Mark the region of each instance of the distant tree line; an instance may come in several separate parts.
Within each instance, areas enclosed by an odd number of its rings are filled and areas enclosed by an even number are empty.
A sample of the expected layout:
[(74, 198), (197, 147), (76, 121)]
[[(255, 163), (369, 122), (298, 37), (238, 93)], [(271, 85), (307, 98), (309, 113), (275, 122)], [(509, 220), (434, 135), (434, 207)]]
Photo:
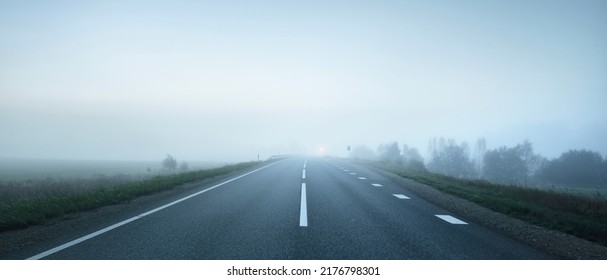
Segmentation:
[(353, 147), (350, 156), (354, 158), (377, 161), (417, 171), (426, 171), (454, 177), (485, 180), (497, 183), (517, 185), (554, 185), (574, 187), (590, 187), (607, 188), (607, 159), (597, 152), (585, 150), (572, 150), (562, 153), (560, 157), (550, 160), (534, 152), (532, 143), (526, 140), (512, 147), (503, 146), (487, 151), (485, 138), (478, 139), (472, 150), (466, 142), (457, 143), (454, 139), (434, 138), (429, 141), (428, 148), (429, 159), (424, 160), (418, 149), (405, 145), (401, 146), (396, 142), (379, 145), (376, 153), (364, 146)]

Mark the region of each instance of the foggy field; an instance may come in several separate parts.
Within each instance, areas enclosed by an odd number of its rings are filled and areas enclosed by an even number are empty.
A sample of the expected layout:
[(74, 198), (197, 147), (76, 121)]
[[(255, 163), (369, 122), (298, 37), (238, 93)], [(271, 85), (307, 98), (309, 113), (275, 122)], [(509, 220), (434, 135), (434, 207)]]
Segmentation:
[[(68, 195), (98, 190), (99, 189), (117, 186), (149, 179), (159, 175), (167, 175), (174, 174), (180, 171), (170, 171), (162, 167), (160, 161), (110, 161), (78, 160), (43, 160), (21, 159), (0, 159), (0, 204), (8, 205), (27, 200), (64, 195)], [(207, 170), (220, 167), (226, 164), (199, 161), (188, 163), (188, 171)]]
[[(79, 160), (17, 159), (0, 158), (0, 181), (16, 181), (50, 179), (85, 179), (97, 176), (114, 176), (118, 175), (139, 176), (147, 176), (156, 174), (162, 171), (161, 161), (139, 161)], [(190, 170), (195, 170), (212, 168), (221, 166), (223, 163), (214, 162), (194, 161), (188, 163)]]
[(0, 181), (0, 231), (15, 229), (41, 223), (50, 218), (66, 214), (95, 209), (102, 206), (120, 203), (145, 195), (172, 189), (184, 184), (247, 168), (258, 162), (248, 162), (213, 168), (145, 177), (139, 176), (120, 175), (106, 176), (98, 176), (86, 179), (45, 179), (18, 181)]

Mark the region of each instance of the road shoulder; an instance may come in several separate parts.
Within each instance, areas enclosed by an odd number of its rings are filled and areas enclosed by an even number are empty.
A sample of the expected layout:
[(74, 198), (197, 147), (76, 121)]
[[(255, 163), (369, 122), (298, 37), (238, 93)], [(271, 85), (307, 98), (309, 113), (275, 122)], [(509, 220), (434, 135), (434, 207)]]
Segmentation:
[(537, 226), (505, 215), (491, 210), (469, 201), (452, 195), (441, 192), (430, 186), (419, 183), (413, 180), (401, 177), (391, 172), (369, 165), (364, 165), (387, 178), (388, 178), (394, 183), (409, 190), (428, 201), (473, 221), (478, 224), (499, 232), (549, 254), (564, 259), (607, 259), (607, 247), (605, 247), (571, 235)]
[(51, 219), (44, 224), (32, 226), (22, 229), (0, 232), (0, 259), (25, 259), (56, 246), (69, 242), (98, 230), (173, 201), (195, 192), (212, 186), (217, 183), (231, 178), (239, 174), (249, 171), (253, 168), (232, 172), (214, 177), (184, 184), (173, 189), (139, 197), (130, 201), (101, 207), (94, 210), (77, 213)]

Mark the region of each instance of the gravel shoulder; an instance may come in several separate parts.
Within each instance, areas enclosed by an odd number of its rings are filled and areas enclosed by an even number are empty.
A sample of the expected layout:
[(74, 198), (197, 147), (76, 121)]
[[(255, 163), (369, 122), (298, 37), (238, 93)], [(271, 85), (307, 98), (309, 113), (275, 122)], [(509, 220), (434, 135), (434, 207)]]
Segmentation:
[(488, 209), (479, 205), (464, 199), (448, 194), (439, 191), (430, 186), (419, 183), (413, 180), (401, 177), (391, 172), (372, 166), (366, 166), (390, 179), (391, 181), (429, 201), (470, 220), (478, 224), (492, 229), (505, 235), (529, 245), (539, 250), (563, 259), (581, 259), (585, 260), (594, 259), (599, 259), (603, 260), (607, 259), (607, 247), (602, 246), (574, 236), (534, 225), (528, 223)]

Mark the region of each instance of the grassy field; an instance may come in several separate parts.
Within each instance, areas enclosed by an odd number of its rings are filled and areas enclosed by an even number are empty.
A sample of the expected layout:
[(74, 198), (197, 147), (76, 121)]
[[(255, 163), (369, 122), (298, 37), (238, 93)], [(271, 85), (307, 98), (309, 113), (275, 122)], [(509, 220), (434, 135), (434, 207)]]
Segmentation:
[[(74, 179), (85, 179), (94, 176), (114, 176), (118, 175), (141, 176), (157, 175), (162, 170), (160, 161), (120, 161), (98, 160), (62, 160), (40, 159), (16, 159), (0, 158), (0, 181), (19, 181), (49, 179), (69, 180)], [(214, 168), (224, 164), (221, 163), (198, 161), (188, 162), (190, 170), (196, 170)]]
[(607, 198), (599, 191), (591, 192), (587, 190), (579, 193), (568, 191), (558, 188), (536, 188), (493, 184), (486, 181), (459, 179), (431, 173), (407, 171), (400, 168), (374, 163), (366, 163), (374, 166), (390, 171), (402, 177), (408, 178), (433, 187), (443, 192), (448, 193), (473, 202), (487, 208), (536, 225), (570, 234), (602, 245), (607, 247)]
[(32, 225), (44, 223), (47, 219), (81, 211), (91, 210), (99, 207), (128, 201), (141, 196), (171, 189), (183, 184), (224, 174), (244, 169), (259, 163), (255, 162), (247, 162), (215, 168), (169, 175), (157, 176), (134, 180), (130, 177), (109, 176), (87, 179), (57, 180), (53, 179), (37, 180), (30, 180), (22, 182), (0, 182), (0, 189), (5, 190), (0, 193), (0, 209), (0, 231), (22, 228)]

